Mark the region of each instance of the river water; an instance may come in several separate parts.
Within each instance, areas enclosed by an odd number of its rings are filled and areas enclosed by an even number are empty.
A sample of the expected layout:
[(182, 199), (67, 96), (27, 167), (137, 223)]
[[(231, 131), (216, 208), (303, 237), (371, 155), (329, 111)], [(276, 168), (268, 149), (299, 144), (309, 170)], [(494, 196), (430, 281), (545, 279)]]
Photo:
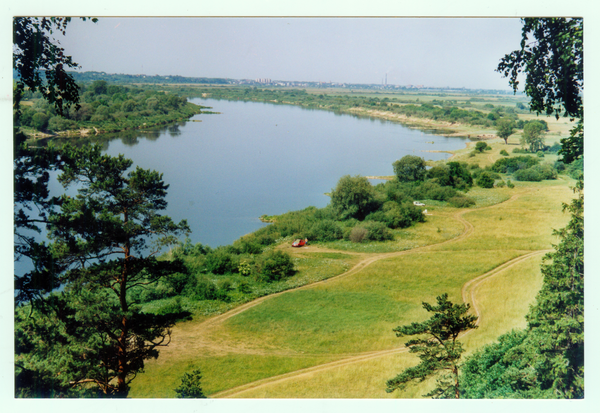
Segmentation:
[(123, 154), (141, 167), (160, 171), (169, 187), (167, 199), (169, 204), (165, 213), (177, 221), (185, 218), (192, 229), (191, 240), (213, 247), (230, 244), (236, 239), (265, 225), (257, 218), (263, 214), (274, 215), (311, 206), (325, 207), (330, 199), (326, 195), (343, 175), (379, 176), (393, 174), (392, 163), (408, 154), (435, 160), (448, 158), (449, 154), (425, 152), (429, 150), (451, 150), (463, 148), (468, 140), (464, 138), (438, 136), (407, 128), (395, 123), (285, 105), (205, 99), (191, 99), (194, 103), (212, 107), (217, 114), (200, 114), (181, 124), (160, 130), (132, 135), (131, 131), (105, 143), (105, 152), (112, 155)]

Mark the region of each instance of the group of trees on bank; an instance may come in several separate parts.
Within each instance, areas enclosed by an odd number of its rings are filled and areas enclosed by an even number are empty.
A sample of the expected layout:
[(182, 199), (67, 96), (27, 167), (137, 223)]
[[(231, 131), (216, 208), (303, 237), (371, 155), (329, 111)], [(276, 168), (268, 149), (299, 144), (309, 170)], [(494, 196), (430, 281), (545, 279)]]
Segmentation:
[(79, 99), (77, 107), (71, 107), (59, 113), (53, 105), (43, 97), (41, 92), (27, 89), (22, 92), (22, 106), (18, 119), (18, 125), (29, 130), (54, 133), (65, 131), (76, 131), (87, 128), (95, 128), (99, 131), (110, 132), (161, 125), (188, 118), (195, 114), (200, 113), (201, 107), (188, 102), (187, 98), (155, 89), (135, 86), (127, 87), (110, 84), (103, 80), (97, 80), (78, 87)]

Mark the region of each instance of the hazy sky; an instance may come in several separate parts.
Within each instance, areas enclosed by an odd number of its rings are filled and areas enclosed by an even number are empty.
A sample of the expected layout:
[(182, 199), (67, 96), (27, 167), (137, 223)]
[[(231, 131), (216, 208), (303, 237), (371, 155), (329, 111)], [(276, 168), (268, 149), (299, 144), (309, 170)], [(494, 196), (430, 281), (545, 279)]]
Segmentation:
[(508, 81), (494, 71), (501, 57), (519, 47), (521, 22), (515, 18), (186, 18), (115, 18), (105, 17), (94, 23), (75, 20), (68, 28), (66, 37), (57, 37), (65, 49), (85, 71), (103, 71), (109, 73), (176, 75), (196, 77), (222, 77), (238, 79), (269, 78), (275, 80), (323, 81), (354, 83), (381, 83), (387, 74), (388, 84), (497, 89), (508, 89)]

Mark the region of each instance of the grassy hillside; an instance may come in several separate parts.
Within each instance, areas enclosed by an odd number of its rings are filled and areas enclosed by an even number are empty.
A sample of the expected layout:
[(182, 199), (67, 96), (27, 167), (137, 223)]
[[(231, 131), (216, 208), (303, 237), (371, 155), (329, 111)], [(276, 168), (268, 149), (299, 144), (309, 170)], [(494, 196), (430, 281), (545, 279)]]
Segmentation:
[[(562, 228), (569, 218), (561, 212), (561, 203), (570, 199), (572, 180), (563, 177), (558, 180), (539, 183), (521, 183), (513, 189), (497, 188), (487, 190), (488, 198), (501, 202), (483, 207), (459, 210), (447, 207), (432, 208), (433, 219), (422, 225), (446, 228), (463, 227), (449, 239), (430, 240), (431, 232), (414, 230), (411, 241), (414, 248), (406, 251), (363, 253), (354, 257), (358, 266), (336, 278), (261, 299), (217, 317), (180, 323), (174, 328), (172, 343), (162, 351), (158, 359), (147, 364), (146, 372), (133, 381), (131, 397), (174, 397), (174, 389), (183, 373), (199, 366), (203, 374), (203, 388), (209, 397), (420, 397), (428, 383), (410, 387), (405, 393), (385, 394), (385, 381), (417, 360), (402, 350), (403, 340), (396, 338), (392, 331), (395, 326), (428, 318), (421, 306), (422, 301), (434, 302), (435, 296), (447, 291), (452, 302), (460, 302), (466, 283), (468, 300), (474, 299), (476, 311), (481, 315), (480, 327), (466, 336), (464, 342), (469, 352), (512, 329), (524, 326), (524, 316), (540, 285), (539, 264), (542, 255), (555, 241), (551, 235), (552, 228)], [(300, 254), (320, 253), (336, 244), (305, 247)]]

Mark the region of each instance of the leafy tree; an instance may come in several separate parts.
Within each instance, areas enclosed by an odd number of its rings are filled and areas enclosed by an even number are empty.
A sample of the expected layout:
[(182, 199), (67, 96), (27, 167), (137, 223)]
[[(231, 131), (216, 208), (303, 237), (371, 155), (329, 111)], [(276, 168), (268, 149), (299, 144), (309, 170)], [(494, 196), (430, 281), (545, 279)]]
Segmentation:
[(407, 155), (393, 163), (394, 172), (400, 182), (421, 181), (426, 177), (426, 165), (424, 159), (420, 157), (411, 155)]
[(584, 398), (584, 245), (583, 212), (583, 183), (580, 179), (575, 188), (579, 196), (563, 208), (571, 213), (571, 220), (565, 228), (555, 232), (560, 241), (553, 252), (546, 255), (542, 266), (543, 284), (532, 307), (526, 317), (528, 326), (525, 330), (501, 336), (498, 342), (484, 347), (467, 359), (462, 373), (461, 389), (466, 397), (479, 398), (484, 397), (521, 398)]
[(17, 112), (17, 119), (20, 113), (19, 103), (26, 86), (32, 92), (39, 91), (47, 101), (54, 105), (58, 113), (62, 115), (72, 105), (78, 106), (79, 98), (79, 91), (74, 79), (66, 70), (79, 67), (70, 56), (64, 55), (64, 51), (52, 37), (56, 32), (64, 34), (67, 26), (71, 19), (67, 17), (36, 18), (32, 17), (15, 17), (13, 21), (13, 67), (17, 74), (14, 93), (14, 107)]
[(485, 150), (488, 146), (486, 142), (477, 142), (475, 146), (475, 150), (481, 153)]
[(360, 176), (353, 176), (348, 175), (341, 177), (335, 188), (331, 193), (331, 204), (338, 217), (342, 219), (354, 218), (362, 221), (370, 212), (376, 209), (377, 204), (373, 187), (370, 183), (367, 178)]
[(532, 153), (542, 149), (544, 145), (544, 137), (542, 133), (543, 127), (542, 123), (536, 122), (530, 122), (525, 125), (521, 140), (522, 146), (529, 145), (530, 150)]
[[(36, 274), (42, 282), (18, 283), (19, 297), (38, 297), (27, 303), (35, 309), (34, 317), (50, 319), (53, 325), (46, 330), (24, 329), (23, 337), (17, 346), (17, 358), (22, 371), (45, 371), (49, 376), (60, 375), (63, 386), (75, 387), (95, 384), (104, 395), (124, 398), (128, 392), (128, 384), (144, 366), (144, 359), (158, 356), (157, 348), (169, 342), (171, 320), (140, 312), (128, 293), (138, 285), (151, 285), (173, 273), (186, 271), (178, 261), (158, 261), (154, 256), (165, 246), (176, 243), (178, 235), (190, 232), (186, 222), (174, 223), (169, 217), (158, 214), (168, 206), (165, 200), (167, 186), (160, 173), (139, 168), (130, 171), (133, 162), (125, 158), (102, 155), (100, 147), (82, 149), (64, 148), (61, 153), (59, 182), (65, 186), (76, 185), (77, 196), (63, 195), (55, 201), (58, 208), (50, 210), (47, 220), (50, 243), (47, 247), (49, 253), (46, 261), (35, 263), (40, 268)], [(57, 352), (51, 346), (66, 346), (67, 350), (56, 364), (40, 364), (40, 356)], [(43, 292), (62, 286), (64, 292), (43, 297)], [(56, 342), (51, 338), (57, 333), (64, 338)]]
[(563, 116), (578, 120), (577, 126), (573, 128), (570, 136), (561, 140), (562, 148), (560, 152), (565, 162), (569, 163), (583, 156), (583, 18), (524, 18), (520, 48), (504, 56), (499, 63), (497, 70), (509, 79), (509, 83), (516, 93), (519, 84), (518, 77), (521, 72), (526, 72), (525, 93), (531, 98), (530, 108), (537, 113), (553, 114), (558, 118)]
[(406, 344), (410, 352), (418, 354), (421, 362), (416, 366), (405, 369), (401, 374), (387, 382), (387, 392), (405, 388), (408, 383), (414, 380), (421, 382), (430, 377), (445, 371), (449, 371), (437, 379), (436, 388), (424, 396), (442, 398), (451, 397), (460, 398), (458, 362), (464, 350), (457, 338), (463, 332), (477, 327), (476, 323), (477, 317), (473, 315), (467, 315), (469, 304), (454, 304), (447, 299), (448, 295), (444, 294), (437, 297), (437, 307), (423, 302), (423, 307), (429, 312), (434, 312), (433, 316), (427, 321), (420, 323), (415, 322), (409, 325), (398, 327), (394, 329), (398, 337), (417, 335), (421, 337), (409, 340)]
[(201, 387), (201, 381), (202, 377), (200, 369), (196, 369), (189, 373), (185, 373), (181, 380), (181, 385), (174, 390), (177, 394), (177, 398), (206, 398)]
[(501, 119), (496, 123), (497, 129), (497, 135), (501, 138), (505, 140), (505, 144), (508, 144), (508, 137), (513, 134), (514, 122), (510, 119), (509, 119), (503, 118), (505, 119)]

